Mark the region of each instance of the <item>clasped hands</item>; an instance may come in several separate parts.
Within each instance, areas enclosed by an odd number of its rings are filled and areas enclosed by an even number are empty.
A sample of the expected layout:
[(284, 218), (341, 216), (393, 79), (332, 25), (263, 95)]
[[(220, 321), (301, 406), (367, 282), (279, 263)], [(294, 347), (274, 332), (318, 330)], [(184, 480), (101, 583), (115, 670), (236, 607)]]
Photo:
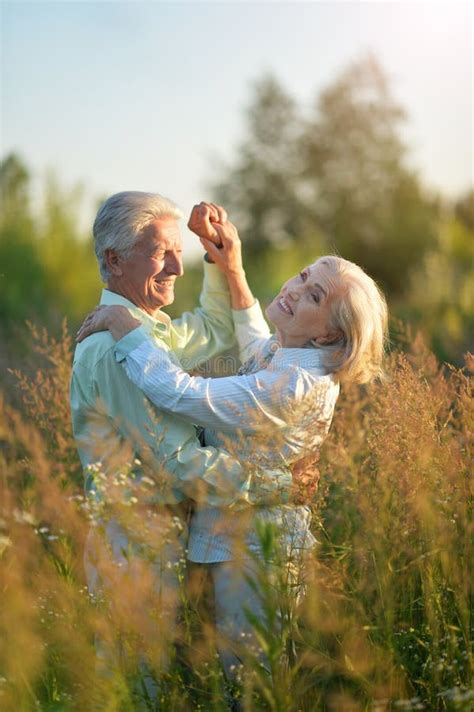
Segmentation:
[(241, 244), (237, 229), (228, 219), (224, 208), (213, 203), (203, 202), (193, 207), (188, 223), (188, 228), (198, 236), (209, 257), (210, 261), (214, 263), (227, 275), (243, 273), (243, 268), (241, 249)]

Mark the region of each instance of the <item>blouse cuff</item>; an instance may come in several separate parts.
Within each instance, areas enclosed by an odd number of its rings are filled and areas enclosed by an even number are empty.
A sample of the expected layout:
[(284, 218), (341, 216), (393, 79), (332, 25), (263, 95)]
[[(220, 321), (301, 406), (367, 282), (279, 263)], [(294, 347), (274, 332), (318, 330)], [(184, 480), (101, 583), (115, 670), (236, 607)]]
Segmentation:
[(116, 343), (114, 349), (116, 361), (120, 363), (125, 359), (127, 355), (137, 348), (144, 342), (150, 340), (150, 334), (148, 330), (147, 331), (143, 325), (131, 331)]
[(242, 309), (238, 310), (232, 309), (232, 315), (235, 325), (245, 325), (260, 324), (262, 319), (264, 318), (259, 301), (255, 300), (254, 304), (246, 309)]

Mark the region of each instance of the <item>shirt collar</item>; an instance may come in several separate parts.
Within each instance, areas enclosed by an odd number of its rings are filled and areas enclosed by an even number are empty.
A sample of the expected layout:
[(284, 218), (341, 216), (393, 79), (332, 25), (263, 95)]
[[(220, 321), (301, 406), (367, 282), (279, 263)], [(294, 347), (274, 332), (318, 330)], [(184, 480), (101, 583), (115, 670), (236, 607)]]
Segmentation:
[(171, 320), (169, 316), (161, 311), (157, 312), (156, 316), (152, 316), (123, 296), (112, 291), (104, 288), (101, 297), (100, 304), (107, 305), (118, 305), (126, 307), (133, 315), (140, 319), (150, 332), (155, 332), (161, 337), (169, 335), (170, 330)]
[(321, 349), (315, 348), (286, 348), (280, 347), (274, 353), (274, 355), (268, 367), (269, 370), (282, 370), (289, 366), (296, 366), (314, 371), (319, 371), (323, 376), (328, 372), (324, 366)]

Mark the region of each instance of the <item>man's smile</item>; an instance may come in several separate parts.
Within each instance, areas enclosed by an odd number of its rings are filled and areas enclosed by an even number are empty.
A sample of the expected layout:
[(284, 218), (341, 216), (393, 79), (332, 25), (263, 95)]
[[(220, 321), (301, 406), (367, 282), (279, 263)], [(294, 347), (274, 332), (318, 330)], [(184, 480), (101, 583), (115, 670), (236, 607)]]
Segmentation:
[(161, 279), (155, 279), (154, 281), (156, 286), (163, 286), (169, 288), (170, 288), (174, 287), (175, 281), (174, 279), (170, 280), (170, 279), (165, 280)]

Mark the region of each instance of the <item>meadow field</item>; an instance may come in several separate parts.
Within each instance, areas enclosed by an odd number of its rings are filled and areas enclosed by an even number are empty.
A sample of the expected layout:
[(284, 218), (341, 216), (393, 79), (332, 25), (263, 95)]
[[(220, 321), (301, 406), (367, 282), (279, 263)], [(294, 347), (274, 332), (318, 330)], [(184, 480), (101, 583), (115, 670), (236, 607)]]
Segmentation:
[[(469, 374), (474, 368), (472, 355), (460, 370), (439, 363), (419, 336), (407, 333), (405, 349), (393, 350), (387, 359), (387, 381), (382, 384), (345, 390), (339, 400), (330, 434), (321, 451), (319, 490), (312, 503), (314, 533), (319, 543), (308, 565), (306, 598), (295, 609), (285, 566), (272, 576), (278, 555), (272, 530), (261, 531), (265, 554), (257, 580), (266, 611), (265, 622), (256, 626), (257, 639), (272, 663), (273, 681), (260, 668), (254, 650), (246, 650), (240, 684), (233, 694), (240, 698), (241, 709), (287, 712), (384, 712), (389, 710), (468, 711), (473, 709), (470, 589), (472, 566), (470, 490), (473, 413)], [(218, 711), (229, 709), (230, 696), (218, 664), (211, 620), (212, 603), (204, 585), (187, 583), (185, 565), (180, 573), (183, 582), (182, 605), (176, 639), (167, 643), (164, 631), (146, 641), (143, 613), (152, 605), (145, 561), (140, 587), (124, 579), (115, 608), (87, 594), (82, 559), (84, 543), (94, 515), (83, 496), (83, 479), (70, 429), (68, 395), (72, 341), (65, 324), (60, 338), (52, 339), (46, 331), (31, 327), (30, 343), (34, 366), (27, 374), (15, 372), (15, 398), (3, 398), (0, 413), (0, 470), (1, 474), (0, 551), (2, 606), (0, 629), (0, 709), (5, 712), (37, 710), (122, 711), (141, 709)], [(94, 636), (97, 632), (112, 645), (120, 640), (127, 660), (104, 673), (97, 666)], [(155, 666), (150, 670), (160, 687), (160, 705), (154, 708), (147, 697), (137, 660), (144, 645)]]
[[(320, 484), (311, 504), (317, 546), (306, 567), (306, 596), (296, 608), (294, 572), (281, 562), (274, 530), (260, 530), (264, 553), (256, 583), (266, 613), (264, 624), (254, 620), (258, 643), (272, 664), (271, 677), (258, 666), (258, 650), (244, 649), (240, 685), (228, 690), (217, 660), (210, 588), (184, 560), (178, 567), (182, 598), (177, 630), (173, 632), (152, 591), (151, 563), (165, 536), (144, 525), (143, 510), (132, 503), (119, 509), (147, 553), (140, 566), (100, 598), (87, 590), (83, 562), (84, 545), (100, 514), (84, 497), (82, 473), (70, 427), (69, 388), (74, 331), (100, 299), (101, 284), (92, 236), (92, 220), (84, 227), (84, 192), (96, 183), (93, 161), (76, 168), (68, 161), (82, 141), (71, 127), (70, 148), (60, 148), (54, 170), (42, 180), (33, 151), (14, 141), (0, 163), (0, 712), (71, 711), (129, 712), (154, 708), (146, 694), (149, 681), (159, 686), (159, 710), (216, 712), (231, 709), (305, 712), (473, 711), (470, 584), (473, 566), (471, 497), (473, 412), (472, 387), (474, 328), (474, 189), (463, 180), (444, 193), (442, 176), (418, 168), (406, 125), (413, 107), (400, 104), (393, 68), (386, 69), (371, 52), (328, 74), (314, 95), (301, 96), (275, 73), (257, 74), (249, 88), (240, 143), (207, 170), (209, 189), (197, 198), (221, 203), (240, 232), (247, 280), (264, 308), (279, 291), (281, 284), (322, 255), (336, 253), (359, 264), (377, 281), (387, 298), (391, 321), (391, 348), (386, 360), (387, 380), (369, 387), (343, 389), (319, 462)], [(171, 175), (188, 173), (187, 161), (178, 167), (179, 121), (174, 120), (170, 136), (159, 136), (153, 119), (148, 139), (133, 157), (140, 181), (133, 182), (125, 156), (129, 136), (146, 130), (141, 113), (113, 146), (113, 182), (103, 184), (105, 193), (140, 188), (167, 193), (182, 186), (142, 175), (145, 168), (158, 166), (168, 144), (172, 147)], [(429, 65), (428, 82), (418, 95), (440, 97), (436, 111), (426, 109), (429, 125), (451, 103), (457, 120), (444, 119), (443, 130), (434, 130), (436, 151), (444, 145), (467, 164), (473, 146), (462, 135), (458, 101), (440, 91), (441, 73)], [(202, 282), (202, 255), (193, 250), (169, 313), (172, 318), (196, 307)], [(107, 144), (117, 122), (116, 106), (126, 107), (121, 94), (109, 102), (110, 117), (100, 133), (94, 123), (88, 133)], [(87, 89), (75, 92), (69, 115), (80, 115), (100, 73), (95, 63)], [(127, 653), (100, 667), (94, 641)], [(118, 505), (130, 474), (121, 470), (109, 483)], [(69, 103), (59, 91), (53, 95), (58, 104), (50, 130)], [(201, 156), (204, 144), (192, 125), (192, 151)], [(414, 72), (431, 60), (417, 47)], [(343, 3), (335, 33), (338, 37), (350, 3)], [(55, 29), (60, 5), (51, 4), (51, 27)], [(67, 182), (68, 171), (86, 181), (73, 187)], [(45, 139), (35, 124), (28, 127), (28, 135)], [(102, 152), (89, 145), (90, 157), (103, 161)], [(27, 60), (28, 78), (41, 57)], [(442, 52), (436, 35), (436, 58), (459, 53)], [(453, 73), (449, 86), (461, 88), (460, 76)], [(139, 664), (144, 652), (151, 663), (148, 672)], [(444, 29), (439, 38), (461, 47)], [(212, 120), (222, 123), (212, 101)], [(47, 41), (35, 26), (32, 37)], [(91, 36), (87, 3), (87, 45)], [(140, 105), (132, 83), (134, 109)], [(307, 67), (314, 74), (320, 57)], [(153, 34), (152, 57), (159, 50)], [(423, 15), (423, 36), (430, 25)], [(182, 205), (187, 219), (192, 205)], [(97, 208), (106, 195), (96, 195)]]

